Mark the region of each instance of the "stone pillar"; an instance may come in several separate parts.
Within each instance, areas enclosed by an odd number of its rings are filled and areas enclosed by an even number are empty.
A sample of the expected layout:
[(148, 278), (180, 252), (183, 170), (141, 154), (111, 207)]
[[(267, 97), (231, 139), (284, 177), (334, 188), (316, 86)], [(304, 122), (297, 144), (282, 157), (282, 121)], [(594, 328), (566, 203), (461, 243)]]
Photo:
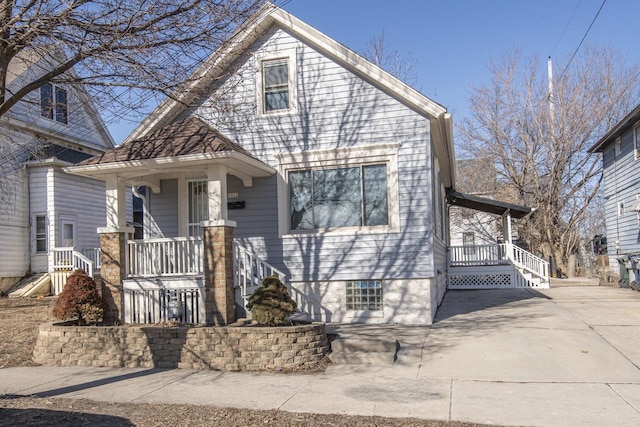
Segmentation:
[(235, 293), (233, 281), (233, 250), (232, 245), (235, 222), (227, 220), (203, 221), (204, 270), (206, 323), (210, 325), (223, 326), (236, 322)]
[(133, 233), (134, 227), (124, 227), (116, 228), (106, 227), (104, 228), (99, 228), (101, 255), (101, 294), (106, 306), (104, 320), (106, 324), (122, 323), (124, 321), (123, 302), (122, 282), (126, 277), (126, 255), (127, 233)]

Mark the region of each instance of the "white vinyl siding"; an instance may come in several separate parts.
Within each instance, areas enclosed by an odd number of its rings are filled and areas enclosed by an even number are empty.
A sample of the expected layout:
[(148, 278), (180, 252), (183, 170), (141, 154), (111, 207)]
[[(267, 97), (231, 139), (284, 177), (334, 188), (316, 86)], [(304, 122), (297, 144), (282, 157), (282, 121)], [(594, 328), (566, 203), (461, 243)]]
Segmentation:
[(0, 277), (9, 277), (18, 278), (23, 276), (27, 273), (29, 266), (29, 244), (30, 244), (28, 203), (27, 174), (25, 170), (19, 170), (8, 176), (9, 182), (13, 183), (10, 205), (4, 207), (5, 211), (0, 214), (0, 236), (2, 236), (2, 241), (0, 245)]
[[(221, 83), (211, 95), (196, 101), (196, 106), (184, 114), (192, 114), (208, 122), (261, 160), (282, 170), (278, 156), (283, 153), (306, 153), (316, 150), (339, 150), (397, 142), (396, 201), (389, 201), (390, 228), (382, 233), (300, 233), (287, 235), (284, 229), (281, 240), (274, 231), (279, 229), (279, 214), (284, 213), (284, 225), (288, 229), (288, 189), (286, 185), (276, 198), (273, 187), (276, 182), (286, 182), (286, 171), (271, 179), (254, 179), (254, 188), (238, 188), (239, 200), (246, 201), (246, 209), (229, 211), (230, 219), (239, 221), (235, 234), (252, 247), (262, 248), (274, 262), (282, 255), (282, 267), (290, 276), (291, 281), (308, 282), (326, 280), (361, 280), (365, 278), (418, 278), (433, 277), (436, 273), (434, 262), (432, 180), (432, 169), (429, 120), (289, 34), (274, 27), (252, 46), (246, 54), (231, 66), (233, 76)], [(260, 114), (260, 97), (256, 96), (261, 82), (254, 58), (278, 58), (290, 50), (295, 50), (296, 84), (292, 89), (298, 92), (296, 114), (278, 115)], [(234, 107), (226, 109), (216, 108), (220, 103)], [(249, 218), (261, 218), (254, 224), (247, 224)], [(349, 160), (358, 164), (358, 158)], [(396, 209), (396, 217), (390, 212)], [(252, 232), (244, 232), (247, 226)]]

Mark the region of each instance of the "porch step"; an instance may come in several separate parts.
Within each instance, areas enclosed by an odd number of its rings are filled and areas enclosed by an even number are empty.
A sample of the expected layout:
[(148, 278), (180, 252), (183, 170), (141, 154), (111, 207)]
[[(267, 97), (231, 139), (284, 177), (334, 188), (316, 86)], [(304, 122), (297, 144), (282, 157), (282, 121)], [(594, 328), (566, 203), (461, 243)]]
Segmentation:
[(339, 336), (331, 342), (331, 347), (332, 351), (329, 356), (330, 360), (339, 364), (393, 364), (397, 359), (397, 352), (399, 348), (398, 341), (385, 339), (379, 339), (359, 338), (352, 336)]

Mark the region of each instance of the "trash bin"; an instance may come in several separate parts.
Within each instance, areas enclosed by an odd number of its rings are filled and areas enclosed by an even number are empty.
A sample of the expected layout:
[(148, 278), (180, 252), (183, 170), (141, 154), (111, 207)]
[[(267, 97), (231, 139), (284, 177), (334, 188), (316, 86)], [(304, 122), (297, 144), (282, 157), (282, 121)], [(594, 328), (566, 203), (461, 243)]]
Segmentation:
[(621, 257), (617, 257), (619, 268), (619, 274), (620, 278), (618, 282), (618, 285), (623, 288), (629, 288), (629, 270), (627, 266), (628, 258), (626, 255)]

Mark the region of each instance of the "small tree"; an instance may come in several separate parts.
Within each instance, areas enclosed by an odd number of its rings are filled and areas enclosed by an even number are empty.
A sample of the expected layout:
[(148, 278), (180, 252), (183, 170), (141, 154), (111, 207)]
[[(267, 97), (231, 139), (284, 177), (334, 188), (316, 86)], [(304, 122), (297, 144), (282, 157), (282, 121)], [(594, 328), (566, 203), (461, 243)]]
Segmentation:
[(104, 303), (98, 291), (95, 281), (84, 271), (80, 269), (73, 272), (67, 279), (63, 290), (59, 296), (53, 311), (53, 315), (57, 318), (63, 320), (74, 318), (78, 318), (80, 325), (90, 324), (94, 324), (102, 321), (104, 313)]
[(251, 311), (253, 317), (258, 323), (270, 326), (279, 326), (285, 324), (288, 316), (294, 313), (297, 306), (296, 302), (290, 297), (284, 284), (279, 280), (276, 275), (266, 277), (263, 281), (262, 284), (250, 297), (246, 308)]

